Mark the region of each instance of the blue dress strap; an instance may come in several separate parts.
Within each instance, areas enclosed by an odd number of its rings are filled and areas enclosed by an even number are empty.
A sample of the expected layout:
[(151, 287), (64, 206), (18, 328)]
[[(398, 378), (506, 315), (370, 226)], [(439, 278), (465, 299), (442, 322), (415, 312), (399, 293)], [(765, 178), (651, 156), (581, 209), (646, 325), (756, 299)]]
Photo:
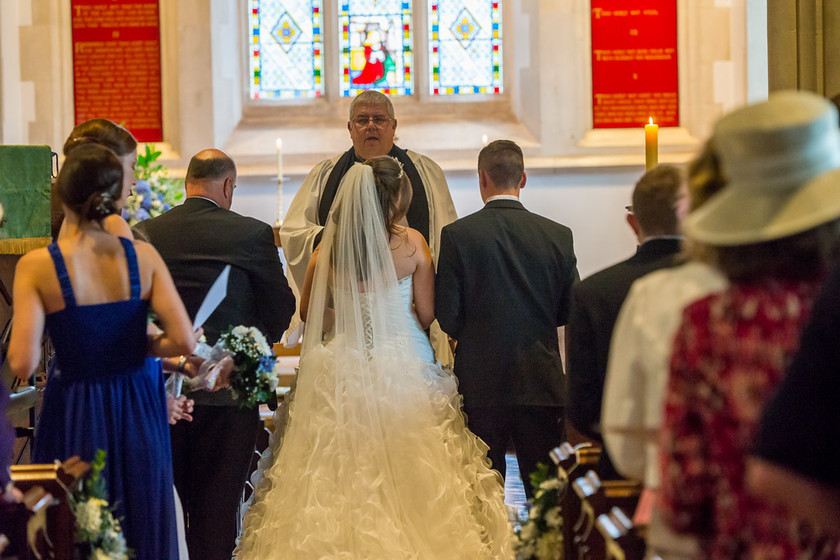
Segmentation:
[(141, 293), (141, 286), (138, 263), (134, 246), (132, 241), (123, 237), (119, 237), (125, 251), (130, 281), (130, 299), (140, 299)]
[(48, 246), (48, 250), (52, 258), (60, 285), (66, 307), (76, 307), (76, 302), (71, 282), (67, 270), (66, 265), (57, 243), (54, 242)]

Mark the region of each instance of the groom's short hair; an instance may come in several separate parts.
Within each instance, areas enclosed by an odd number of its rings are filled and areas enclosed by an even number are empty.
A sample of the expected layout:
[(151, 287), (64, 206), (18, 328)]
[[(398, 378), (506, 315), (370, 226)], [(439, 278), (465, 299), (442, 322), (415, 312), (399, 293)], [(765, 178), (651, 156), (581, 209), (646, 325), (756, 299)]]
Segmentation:
[(524, 162), (522, 150), (515, 142), (508, 140), (497, 140), (490, 143), (481, 150), (478, 159), (478, 169), (484, 171), (496, 187), (512, 187), (518, 185), (524, 173)]

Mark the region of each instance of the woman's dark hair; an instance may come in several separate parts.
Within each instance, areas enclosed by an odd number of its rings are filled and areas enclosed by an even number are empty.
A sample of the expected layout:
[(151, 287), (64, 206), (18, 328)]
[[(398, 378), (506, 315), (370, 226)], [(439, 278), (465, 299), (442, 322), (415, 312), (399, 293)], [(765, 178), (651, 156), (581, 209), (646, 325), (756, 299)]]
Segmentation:
[(835, 255), (840, 221), (832, 221), (798, 234), (783, 238), (754, 244), (734, 246), (705, 246), (707, 261), (715, 265), (732, 283), (759, 283), (770, 279), (785, 280), (808, 280), (817, 278), (827, 270)]
[(118, 211), (116, 204), (121, 195), (123, 175), (122, 165), (116, 154), (101, 144), (87, 143), (75, 147), (69, 152), (59, 173), (56, 183), (56, 191), (64, 205), (79, 216), (82, 220), (100, 222), (106, 217)]
[(376, 189), (385, 223), (386, 230), (391, 234), (396, 234), (396, 224), (406, 213), (411, 200), (411, 184), (400, 162), (391, 156), (380, 156), (366, 160), (364, 164), (372, 167)]
[(78, 146), (90, 143), (100, 144), (108, 148), (118, 156), (122, 157), (135, 151), (137, 147), (137, 142), (130, 132), (123, 127), (107, 119), (97, 118), (83, 122), (75, 127), (64, 144), (63, 151), (65, 157)]

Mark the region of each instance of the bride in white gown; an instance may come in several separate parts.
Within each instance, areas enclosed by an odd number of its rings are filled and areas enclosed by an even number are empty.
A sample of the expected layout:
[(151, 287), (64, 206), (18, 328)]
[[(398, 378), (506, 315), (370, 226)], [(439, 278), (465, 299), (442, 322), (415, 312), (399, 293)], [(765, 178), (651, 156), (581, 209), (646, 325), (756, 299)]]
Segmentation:
[(434, 272), (428, 247), (418, 231), (398, 225), (408, 206), (412, 190), (399, 162), (385, 155), (353, 166), (343, 178), (318, 250), (310, 262), (300, 308), (307, 318), (298, 379), (285, 416), (276, 420), (287, 429), (275, 435), (261, 461), (254, 499), (245, 516), (242, 536), (235, 553), (238, 559), (297, 558), (464, 560), (512, 558), (513, 554), (500, 474), (488, 467), (487, 446), (466, 428), (455, 378), (435, 364), (432, 350), (423, 330), (433, 319)]

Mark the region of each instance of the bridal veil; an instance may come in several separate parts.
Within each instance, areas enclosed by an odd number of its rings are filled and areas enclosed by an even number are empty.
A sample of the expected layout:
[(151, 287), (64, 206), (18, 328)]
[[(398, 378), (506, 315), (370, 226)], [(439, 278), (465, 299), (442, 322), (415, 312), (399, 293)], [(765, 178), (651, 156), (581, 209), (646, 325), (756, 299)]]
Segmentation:
[(259, 467), (254, 500), (247, 512), (236, 558), (457, 559), (495, 559), (512, 557), (511, 532), (503, 502), (501, 477), (488, 467), (485, 444), (465, 428), (455, 377), (438, 366), (421, 360), (412, 348), (410, 299), (401, 296), (371, 166), (355, 164), (344, 177), (324, 231), (314, 276), (297, 383), (283, 417), (276, 420), (287, 428), (274, 434)]

